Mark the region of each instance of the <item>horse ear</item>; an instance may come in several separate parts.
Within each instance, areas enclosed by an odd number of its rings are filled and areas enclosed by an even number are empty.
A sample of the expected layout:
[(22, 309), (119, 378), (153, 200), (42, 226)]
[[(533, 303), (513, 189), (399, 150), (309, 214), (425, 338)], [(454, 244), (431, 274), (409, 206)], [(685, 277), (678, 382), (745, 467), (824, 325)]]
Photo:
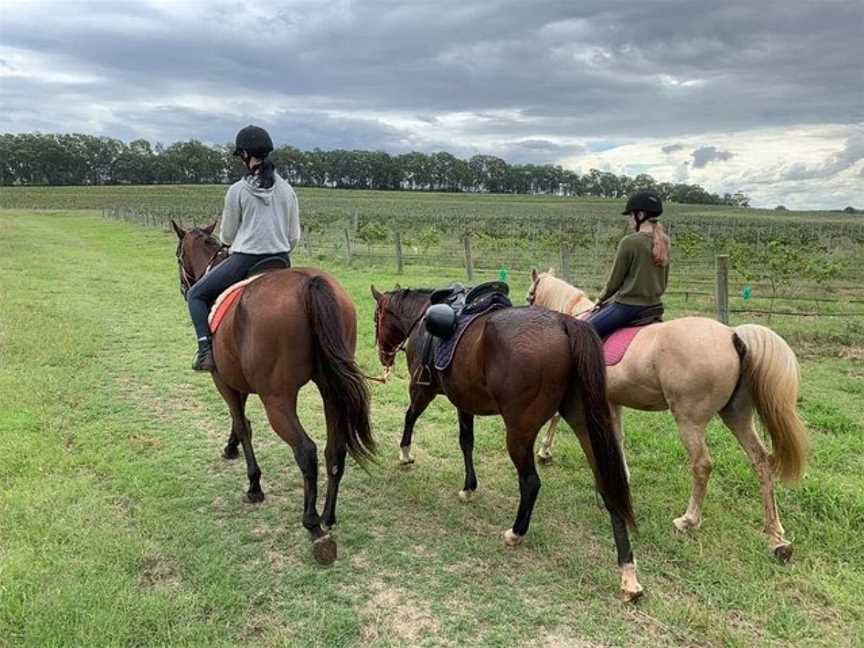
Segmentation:
[(537, 282), (539, 275), (536, 268), (532, 268), (531, 273), (532, 282), (535, 283)]
[(171, 225), (179, 239), (184, 238), (187, 232), (180, 227), (172, 218), (171, 221)]
[(371, 285), (371, 292), (376, 302), (380, 303), (383, 298), (383, 295), (376, 289), (374, 285)]
[(555, 271), (554, 267), (551, 267), (551, 265), (547, 272), (550, 276), (555, 277)]
[(396, 289), (394, 290), (402, 290), (401, 285), (398, 283), (396, 283), (394, 288)]
[(218, 219), (215, 221), (210, 225), (202, 229), (202, 231), (206, 233), (208, 236), (212, 234), (215, 229), (216, 225), (217, 225)]

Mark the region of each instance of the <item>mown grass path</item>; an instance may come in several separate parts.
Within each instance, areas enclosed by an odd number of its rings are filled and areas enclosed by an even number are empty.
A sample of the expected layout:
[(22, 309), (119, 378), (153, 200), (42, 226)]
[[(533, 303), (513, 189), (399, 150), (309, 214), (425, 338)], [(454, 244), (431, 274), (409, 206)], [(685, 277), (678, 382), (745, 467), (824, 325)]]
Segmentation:
[[(528, 541), (516, 551), (504, 548), (500, 535), (515, 514), (518, 489), (498, 419), (483, 419), (477, 426), (478, 499), (460, 505), (461, 465), (454, 412), (444, 400), (436, 401), (417, 426), (415, 467), (403, 472), (395, 461), (407, 393), (404, 378), (373, 389), (374, 424), (382, 453), (367, 475), (352, 464), (343, 483), (337, 538), (341, 557), (329, 570), (315, 565), (300, 521), (302, 484), (290, 452), (270, 431), (256, 402), (250, 408), (267, 501), (255, 507), (244, 503), (244, 463), (220, 459), (230, 420), (208, 378), (188, 371), (194, 341), (177, 284), (173, 236), (124, 223), (103, 221), (93, 212), (0, 213), (0, 572), (0, 645), (324, 645), (772, 645), (860, 645), (864, 632), (862, 552), (864, 548), (864, 366), (860, 361), (826, 358), (805, 360), (802, 410), (811, 426), (814, 449), (810, 471), (800, 487), (778, 490), (779, 509), (796, 551), (791, 565), (776, 565), (764, 547), (756, 482), (732, 436), (716, 423), (708, 432), (715, 463), (702, 529), (686, 537), (675, 532), (670, 521), (685, 507), (691, 479), (669, 415), (627, 413), (627, 446), (640, 533), (633, 539), (647, 596), (638, 606), (623, 606), (613, 597), (618, 583), (608, 516), (597, 509), (587, 468), (572, 435), (561, 434), (555, 465), (542, 469), (543, 484)], [(369, 283), (390, 287), (397, 278), (384, 272), (336, 265), (333, 269), (355, 298), (361, 318), (360, 361), (368, 373), (376, 373)], [(316, 391), (304, 391), (300, 415), (311, 435), (323, 446), (323, 413)], [(398, 278), (406, 286), (439, 283), (446, 278), (410, 274)]]

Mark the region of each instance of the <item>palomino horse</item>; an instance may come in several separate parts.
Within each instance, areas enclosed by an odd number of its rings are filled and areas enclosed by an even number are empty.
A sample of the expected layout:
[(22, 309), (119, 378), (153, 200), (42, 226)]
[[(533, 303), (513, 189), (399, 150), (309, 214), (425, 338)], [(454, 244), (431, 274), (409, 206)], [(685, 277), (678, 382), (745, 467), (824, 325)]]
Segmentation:
[[(445, 394), (458, 410), (460, 443), (465, 465), (465, 482), (459, 498), (468, 502), (478, 487), (473, 463), (474, 415), (501, 415), (505, 423), (507, 448), (519, 477), (520, 501), (514, 525), (503, 534), (508, 547), (520, 544), (527, 532), (540, 485), (532, 448), (542, 425), (559, 411), (575, 430), (595, 475), (597, 486), (610, 514), (621, 574), (621, 594), (625, 600), (635, 600), (641, 594), (626, 526), (634, 524), (630, 494), (623, 459), (613, 433), (609, 408), (605, 398), (605, 371), (600, 341), (589, 325), (544, 309), (525, 308), (500, 310), (481, 315), (464, 331), (449, 369), (430, 373), (420, 371), (422, 342), (428, 335), (420, 321), (430, 303), (430, 290), (399, 290), (383, 294), (371, 288), (377, 303), (375, 316), (376, 340), (382, 365), (390, 368), (399, 349), (405, 347), (412, 376), (410, 387), (411, 404), (406, 414), (401, 450), (403, 463), (411, 462), (410, 447), (414, 423), (437, 394)], [(431, 379), (421, 383), (421, 374)]]
[[(670, 410), (677, 424), (682, 442), (688, 452), (693, 479), (692, 493), (685, 514), (673, 520), (675, 527), (682, 531), (701, 526), (702, 506), (712, 465), (705, 439), (705, 427), (717, 413), (747, 453), (760, 484), (768, 546), (782, 563), (790, 558), (792, 549), (780, 521), (773, 490), (772, 471), (787, 483), (799, 479), (805, 465), (808, 446), (807, 436), (796, 409), (800, 377), (799, 366), (795, 355), (783, 339), (768, 328), (757, 325), (744, 325), (731, 328), (708, 318), (688, 317), (649, 326), (638, 333), (621, 361), (608, 369), (607, 392), (619, 441), (623, 438), (621, 407), (650, 411)], [(586, 315), (595, 306), (584, 293), (549, 273), (538, 274), (534, 269), (527, 302), (578, 317)], [(753, 426), (754, 412), (758, 414), (772, 441), (773, 453), (768, 454)], [(552, 420), (538, 455), (545, 461), (551, 460), (551, 446), (558, 420)]]
[[(346, 450), (360, 463), (369, 458), (375, 447), (369, 423), (369, 396), (363, 377), (353, 358), (356, 342), (356, 311), (347, 293), (331, 275), (315, 269), (302, 268), (271, 271), (247, 286), (241, 298), (226, 315), (212, 340), (216, 371), (211, 375), (232, 415), (232, 430), (223, 454), (228, 459), (235, 459), (242, 444), (249, 482), (248, 501), (255, 503), (265, 499), (260, 484), (261, 472), (254, 455), (251, 426), (244, 412), (248, 394), (258, 394), (273, 430), (290, 446), (304, 479), (304, 509), (302, 523), (312, 536), (314, 557), (322, 564), (329, 564), (336, 558), (336, 544), (327, 530), (336, 523), (336, 504), (339, 486), (345, 468)], [(327, 471), (327, 492), (322, 516), (317, 511), (318, 478), (317, 447), (304, 430), (295, 412), (299, 389), (310, 381), (315, 381), (324, 403), (327, 432), (325, 455)], [(177, 256), (183, 292), (202, 277), (219, 253), (221, 245), (212, 235), (213, 227), (185, 231), (171, 221), (178, 236)]]

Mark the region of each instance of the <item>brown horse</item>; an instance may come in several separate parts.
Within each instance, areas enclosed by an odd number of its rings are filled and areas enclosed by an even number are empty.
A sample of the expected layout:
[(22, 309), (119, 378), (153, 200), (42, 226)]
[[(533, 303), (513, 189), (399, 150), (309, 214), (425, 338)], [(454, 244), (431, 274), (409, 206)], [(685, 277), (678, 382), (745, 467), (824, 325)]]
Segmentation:
[[(712, 465), (705, 439), (705, 427), (718, 414), (747, 453), (760, 484), (766, 533), (770, 549), (782, 563), (792, 555), (792, 545), (785, 537), (774, 497), (772, 471), (788, 482), (795, 482), (804, 470), (808, 449), (807, 435), (797, 413), (800, 372), (796, 355), (780, 336), (764, 326), (746, 325), (731, 328), (709, 318), (690, 317), (648, 326), (638, 334), (622, 360), (608, 370), (607, 392), (619, 441), (623, 439), (622, 406), (647, 411), (671, 410), (677, 424), (682, 442), (689, 455), (693, 481), (692, 493), (685, 513), (672, 522), (682, 532), (702, 524), (702, 506)], [(529, 303), (579, 317), (590, 312), (595, 305), (583, 292), (549, 273), (538, 273), (534, 270), (528, 296)], [(557, 422), (557, 417), (551, 423), (538, 454), (543, 461), (551, 460), (551, 448)], [(752, 424), (757, 413), (773, 444), (773, 453), (769, 455)]]
[[(248, 394), (258, 394), (273, 430), (290, 446), (304, 479), (304, 508), (302, 523), (313, 539), (313, 555), (322, 564), (330, 564), (336, 557), (336, 543), (327, 531), (336, 523), (336, 503), (340, 481), (344, 473), (346, 451), (361, 463), (373, 454), (375, 446), (370, 427), (368, 393), (363, 376), (353, 358), (356, 344), (356, 311), (347, 293), (332, 276), (316, 269), (301, 268), (272, 271), (251, 283), (221, 323), (212, 341), (216, 370), (211, 376), (232, 415), (232, 429), (223, 453), (226, 459), (235, 459), (242, 444), (249, 482), (248, 501), (255, 503), (265, 499), (260, 483), (261, 472), (254, 455), (251, 426), (244, 412)], [(326, 455), (327, 489), (323, 513), (320, 517), (317, 510), (318, 476), (317, 447), (301, 426), (296, 410), (299, 389), (310, 381), (315, 382), (323, 399), (327, 431)], [(187, 288), (203, 276), (209, 264), (219, 261), (220, 244), (212, 235), (213, 227), (185, 231), (171, 221), (178, 236), (177, 254), (182, 288)]]
[(375, 320), (379, 357), (384, 367), (391, 367), (398, 351), (405, 346), (412, 377), (410, 385), (411, 404), (406, 414), (401, 450), (402, 462), (411, 462), (410, 449), (414, 423), (437, 394), (445, 394), (458, 411), (460, 444), (465, 464), (465, 481), (459, 498), (468, 502), (478, 487), (473, 463), (474, 415), (501, 415), (505, 423), (508, 452), (519, 476), (520, 502), (513, 526), (503, 534), (507, 546), (519, 545), (527, 532), (540, 484), (534, 461), (533, 446), (541, 426), (559, 411), (576, 432), (594, 474), (596, 483), (611, 518), (621, 576), (621, 594), (625, 600), (634, 600), (642, 594), (626, 528), (635, 524), (623, 458), (614, 436), (610, 411), (605, 398), (605, 369), (600, 342), (590, 325), (545, 309), (515, 308), (495, 311), (478, 317), (463, 334), (449, 369), (432, 372), (430, 385), (420, 381), (420, 350), (428, 333), (419, 322), (430, 303), (431, 291), (399, 290), (383, 294), (372, 288), (377, 304)]

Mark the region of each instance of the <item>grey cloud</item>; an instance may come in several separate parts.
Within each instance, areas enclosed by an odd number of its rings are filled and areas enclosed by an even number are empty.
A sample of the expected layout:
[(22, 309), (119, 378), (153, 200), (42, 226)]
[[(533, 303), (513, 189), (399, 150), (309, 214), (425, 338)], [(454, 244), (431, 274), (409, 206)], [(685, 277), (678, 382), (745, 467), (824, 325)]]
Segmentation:
[(693, 158), (693, 168), (703, 168), (709, 163), (713, 161), (724, 161), (733, 158), (734, 154), (728, 151), (719, 150), (713, 146), (704, 146), (694, 150), (691, 154)]
[[(85, 131), (129, 138), (230, 140), (239, 124), (268, 121), (279, 141), (307, 148), (380, 148), (390, 151), (446, 149), (463, 156), (482, 151), (526, 162), (552, 162), (582, 151), (559, 142), (574, 140), (631, 141), (641, 138), (665, 138), (664, 155), (685, 150), (676, 140), (699, 134), (797, 126), (864, 123), (861, 68), (849, 62), (860, 49), (860, 32), (864, 11), (860, 0), (782, 0), (713, 2), (654, 0), (623, 4), (605, 0), (526, 2), (514, 0), (441, 0), (435, 3), (408, 3), (394, 0), (324, 3), (314, 0), (244, 4), (229, 2), (150, 4), (71, 1), (21, 4), (0, 20), (0, 72), (15, 72), (0, 77), (0, 130)], [(819, 166), (791, 165), (784, 173), (814, 178), (851, 165), (842, 157)], [(722, 159), (725, 151), (696, 153), (692, 153), (694, 169)]]
[[(794, 123), (848, 122), (861, 115), (860, 74), (847, 60), (856, 47), (862, 10), (856, 2), (782, 3), (782, 12), (741, 2), (719, 6), (688, 3), (643, 2), (626, 8), (602, 3), (449, 2), (427, 5), (369, 2), (359, 10), (341, 4), (323, 8), (317, 3), (296, 3), (259, 16), (220, 4), (184, 18), (164, 19), (156, 8), (124, 4), (110, 11), (98, 4), (103, 19), (92, 21), (93, 7), (53, 12), (59, 16), (23, 11), (6, 13), (3, 29), (4, 43), (56, 55), (96, 69), (119, 85), (132, 84), (166, 96), (192, 89), (223, 97), (262, 92), (273, 102), (325, 103), (329, 109), (416, 112), (480, 112), (499, 108), (521, 112), (526, 126), (555, 135), (672, 134)], [(267, 24), (258, 41), (232, 48), (237, 33), (256, 25)], [(640, 24), (639, 38), (621, 25)], [(766, 88), (765, 78), (777, 79)]]
[[(864, 157), (864, 131), (848, 137), (842, 150), (828, 158), (824, 163), (817, 165), (808, 165), (801, 163), (795, 163), (789, 166), (780, 176), (780, 180), (787, 181), (795, 181), (828, 178), (848, 169)], [(864, 166), (858, 174), (864, 176)]]

